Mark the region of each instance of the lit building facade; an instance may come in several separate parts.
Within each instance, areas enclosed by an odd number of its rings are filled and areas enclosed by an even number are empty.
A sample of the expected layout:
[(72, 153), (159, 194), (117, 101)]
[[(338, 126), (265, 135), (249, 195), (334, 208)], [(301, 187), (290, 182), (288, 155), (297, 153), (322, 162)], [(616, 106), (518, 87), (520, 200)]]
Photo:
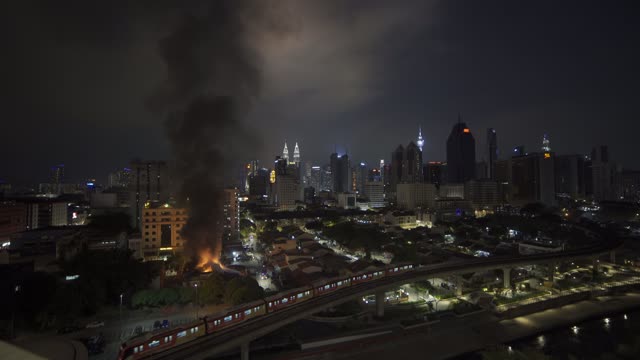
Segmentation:
[(237, 189), (229, 188), (231, 189), (224, 189), (223, 214), (224, 219), (223, 223), (224, 229), (223, 240), (227, 242), (232, 242), (237, 239), (239, 232), (239, 223), (240, 225), (239, 216), (240, 212), (239, 205), (238, 193)]
[(163, 252), (169, 253), (182, 252), (185, 240), (181, 237), (180, 232), (187, 222), (188, 215), (186, 208), (177, 208), (167, 204), (157, 205), (159, 204), (146, 203), (142, 211), (142, 216), (140, 248), (143, 253), (143, 257), (148, 260), (158, 256), (162, 256)]

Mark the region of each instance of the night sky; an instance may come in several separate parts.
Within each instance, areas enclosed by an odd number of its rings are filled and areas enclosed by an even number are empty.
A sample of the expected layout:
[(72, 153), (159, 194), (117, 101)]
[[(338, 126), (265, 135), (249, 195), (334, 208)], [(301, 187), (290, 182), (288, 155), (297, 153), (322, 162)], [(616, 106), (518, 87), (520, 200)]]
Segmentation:
[[(281, 151), (286, 138), (292, 152), (297, 139), (304, 159), (323, 165), (333, 150), (348, 151), (354, 160), (374, 163), (388, 157), (397, 144), (414, 140), (420, 124), (425, 138), (424, 160), (445, 160), (445, 139), (460, 113), (481, 146), (485, 141), (485, 127), (495, 127), (502, 157), (514, 146), (522, 144), (531, 151), (539, 148), (543, 134), (548, 132), (553, 150), (559, 153), (588, 153), (593, 145), (608, 144), (613, 158), (628, 168), (640, 168), (637, 140), (640, 129), (640, 15), (636, 1), (595, 2), (575, 1), (300, 1), (276, 1), (247, 14), (243, 41), (259, 64), (260, 88), (243, 121), (249, 133), (247, 147), (266, 167)], [(164, 1), (104, 1), (101, 6), (92, 1), (17, 1), (4, 3), (0, 16), (1, 57), (0, 112), (2, 123), (0, 180), (45, 182), (49, 166), (64, 162), (70, 181), (91, 177), (104, 181), (108, 172), (127, 165), (131, 159), (170, 159), (172, 152), (164, 124), (167, 117), (149, 102), (167, 80), (167, 67), (159, 52), (159, 41), (175, 30), (185, 13), (199, 15), (208, 2)]]

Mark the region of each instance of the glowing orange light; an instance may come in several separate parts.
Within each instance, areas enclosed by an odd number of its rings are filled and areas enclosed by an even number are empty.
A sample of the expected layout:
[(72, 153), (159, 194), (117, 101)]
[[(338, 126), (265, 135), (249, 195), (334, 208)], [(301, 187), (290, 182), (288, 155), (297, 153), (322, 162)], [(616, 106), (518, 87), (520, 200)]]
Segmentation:
[(468, 128), (464, 128), (463, 131), (465, 133), (470, 133), (470, 129)]
[(549, 153), (544, 153), (544, 157), (545, 159), (549, 159), (551, 156), (551, 154)]
[(217, 257), (213, 255), (210, 249), (207, 249), (200, 252), (199, 257), (200, 259), (197, 266), (198, 269), (203, 272), (212, 272), (214, 264), (218, 266), (224, 270), (224, 266), (222, 265)]

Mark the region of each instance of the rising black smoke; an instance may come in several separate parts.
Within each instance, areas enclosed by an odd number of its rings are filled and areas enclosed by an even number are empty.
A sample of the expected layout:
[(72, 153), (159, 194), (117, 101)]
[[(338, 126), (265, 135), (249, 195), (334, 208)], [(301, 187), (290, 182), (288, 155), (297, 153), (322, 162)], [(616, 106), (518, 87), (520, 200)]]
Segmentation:
[(260, 1), (251, 2), (247, 1), (228, 0), (224, 1), (211, 1), (196, 12), (186, 15), (173, 31), (160, 42), (160, 53), (167, 66), (167, 79), (158, 93), (151, 99), (155, 107), (160, 106), (168, 111), (167, 128), (176, 163), (176, 173), (181, 181), (180, 199), (186, 199), (190, 210), (189, 219), (181, 234), (186, 240), (185, 249), (188, 255), (195, 256), (207, 248), (217, 257), (221, 251), (223, 195), (223, 188), (228, 182), (234, 162), (239, 161), (255, 139), (242, 124), (259, 94), (261, 78), (259, 57), (251, 43), (256, 24), (265, 24), (262, 18), (264, 13), (257, 7), (266, 4)]

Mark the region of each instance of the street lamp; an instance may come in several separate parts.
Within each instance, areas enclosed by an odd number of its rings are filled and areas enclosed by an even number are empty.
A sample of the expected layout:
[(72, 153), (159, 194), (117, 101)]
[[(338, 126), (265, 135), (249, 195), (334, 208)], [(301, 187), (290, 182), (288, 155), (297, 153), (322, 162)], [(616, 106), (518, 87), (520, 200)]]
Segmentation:
[(196, 298), (196, 318), (197, 320), (199, 316), (198, 311), (199, 311), (198, 306), (199, 306), (198, 301), (198, 283), (195, 283), (194, 286), (195, 286)]

